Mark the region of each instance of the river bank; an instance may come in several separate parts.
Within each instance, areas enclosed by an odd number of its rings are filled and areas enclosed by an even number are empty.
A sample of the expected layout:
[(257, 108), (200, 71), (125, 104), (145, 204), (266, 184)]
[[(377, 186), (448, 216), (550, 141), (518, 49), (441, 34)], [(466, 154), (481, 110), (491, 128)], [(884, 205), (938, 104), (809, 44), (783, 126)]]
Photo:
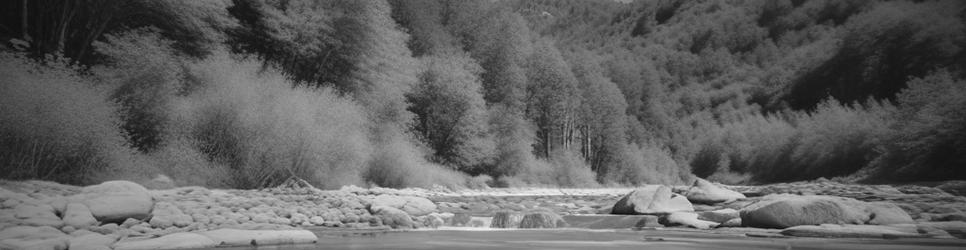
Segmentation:
[[(132, 182), (116, 181), (85, 187), (79, 187), (41, 181), (1, 181), (0, 187), (0, 248), (67, 249), (136, 249), (293, 244), (328, 244), (332, 232), (392, 232), (418, 230), (492, 232), (487, 229), (553, 228), (557, 230), (603, 230), (607, 232), (642, 232), (709, 233), (741, 238), (833, 237), (838, 238), (904, 239), (913, 241), (962, 242), (966, 231), (966, 199), (937, 188), (909, 185), (855, 185), (819, 180), (761, 186), (727, 186), (702, 182), (692, 186), (650, 186), (631, 188), (572, 189), (532, 188), (467, 190), (362, 188), (349, 186), (336, 190), (321, 190), (295, 183), (282, 187), (257, 190), (229, 190), (186, 187), (150, 190)], [(554, 235), (539, 233), (535, 237)]]

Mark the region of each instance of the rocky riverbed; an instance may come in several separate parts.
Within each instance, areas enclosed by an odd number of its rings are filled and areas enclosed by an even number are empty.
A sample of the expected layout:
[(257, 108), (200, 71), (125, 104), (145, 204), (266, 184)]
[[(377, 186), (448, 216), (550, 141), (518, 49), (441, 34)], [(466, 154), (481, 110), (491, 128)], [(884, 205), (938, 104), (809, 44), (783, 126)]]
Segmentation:
[(817, 237), (890, 239), (906, 238), (962, 241), (966, 234), (966, 197), (956, 195), (959, 185), (946, 185), (951, 190), (913, 185), (854, 185), (822, 180), (761, 186), (726, 186), (699, 180), (690, 186), (665, 186), (655, 185), (632, 188), (586, 189), (520, 189), (448, 190), (364, 188), (350, 186), (337, 190), (321, 190), (298, 184), (259, 190), (225, 190), (188, 187), (150, 190), (132, 182), (112, 181), (93, 186), (79, 187), (41, 181), (0, 181), (0, 249), (156, 249), (317, 243), (325, 232), (354, 231), (380, 231), (491, 228), (507, 229), (562, 228), (633, 230), (688, 228), (705, 232), (719, 232), (757, 238)]

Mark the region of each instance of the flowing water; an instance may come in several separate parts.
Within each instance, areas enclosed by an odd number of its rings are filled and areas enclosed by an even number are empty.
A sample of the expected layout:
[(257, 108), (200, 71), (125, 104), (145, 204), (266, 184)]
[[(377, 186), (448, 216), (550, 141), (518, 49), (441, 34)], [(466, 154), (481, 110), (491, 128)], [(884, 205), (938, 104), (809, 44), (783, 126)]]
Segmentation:
[[(966, 241), (958, 239), (850, 239), (794, 238), (767, 238), (749, 237), (736, 233), (714, 233), (685, 230), (648, 230), (642, 231), (620, 230), (588, 230), (554, 229), (552, 230), (439, 230), (344, 232), (319, 231), (319, 243), (312, 245), (298, 245), (259, 247), (257, 249), (294, 249), (301, 250), (324, 249), (591, 249), (595, 250), (614, 249), (726, 249), (744, 250), (765, 249), (868, 249), (881, 250), (930, 249), (966, 249)], [(255, 249), (252, 247), (236, 247), (234, 248), (217, 248), (217, 250)]]

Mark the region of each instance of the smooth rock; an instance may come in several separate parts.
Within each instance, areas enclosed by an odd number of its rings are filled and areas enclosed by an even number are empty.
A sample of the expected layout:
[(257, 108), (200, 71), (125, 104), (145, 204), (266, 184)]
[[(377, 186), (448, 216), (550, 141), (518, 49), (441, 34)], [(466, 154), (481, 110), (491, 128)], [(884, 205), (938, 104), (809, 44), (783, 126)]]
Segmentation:
[(525, 214), (521, 220), (519, 228), (555, 228), (566, 227), (567, 223), (558, 215), (550, 211), (536, 211)]
[(718, 227), (740, 227), (742, 226), (742, 222), (741, 218), (735, 218), (721, 223)]
[(141, 250), (164, 249), (178, 249), (201, 248), (209, 248), (217, 246), (216, 242), (206, 236), (195, 233), (174, 233), (157, 238), (138, 240), (138, 239), (121, 241), (114, 244), (114, 250)]
[(518, 228), (523, 218), (523, 214), (518, 212), (510, 211), (499, 211), (494, 214), (492, 222), (490, 227), (495, 228)]
[(698, 215), (694, 213), (690, 212), (676, 212), (666, 216), (667, 225), (666, 223), (665, 226), (669, 226), (682, 225), (694, 228), (701, 229), (708, 229), (716, 227), (720, 224), (715, 222), (710, 221), (706, 221), (698, 219)]
[(412, 228), (414, 224), (411, 217), (405, 212), (396, 208), (388, 206), (374, 206), (370, 208), (372, 214), (378, 217), (382, 220), (382, 224), (394, 228)]
[(431, 201), (425, 198), (412, 196), (401, 196), (382, 194), (384, 195), (379, 195), (373, 198), (371, 205), (374, 206), (387, 206), (399, 209), (413, 216), (423, 216), (437, 211), (437, 206)]
[(895, 204), (886, 202), (870, 202), (866, 204), (866, 211), (871, 213), (871, 218), (866, 224), (878, 225), (901, 224), (910, 224), (915, 222), (907, 212)]
[(81, 203), (71, 203), (66, 206), (66, 210), (64, 214), (63, 220), (67, 226), (71, 226), (77, 229), (85, 229), (99, 224), (90, 211), (87, 206)]
[(746, 198), (745, 195), (735, 191), (720, 187), (703, 179), (697, 178), (693, 185), (690, 187), (685, 195), (690, 202), (705, 204), (712, 204), (726, 202), (730, 202), (738, 199), (742, 199)]
[(658, 217), (653, 215), (566, 215), (561, 218), (571, 227), (576, 228), (599, 229), (623, 229), (649, 227), (664, 227), (658, 221)]
[(97, 185), (88, 186), (81, 189), (81, 193), (72, 197), (71, 200), (83, 202), (90, 210), (92, 214), (98, 221), (105, 222), (122, 222), (128, 218), (132, 218), (143, 220), (151, 215), (151, 211), (154, 205), (153, 199), (149, 192), (143, 187), (135, 183), (127, 181), (108, 181)]
[(691, 204), (685, 197), (672, 193), (669, 187), (661, 185), (649, 185), (637, 189), (626, 195), (615, 204), (612, 209), (612, 214), (666, 214), (676, 212), (692, 212), (694, 210)]
[(698, 213), (700, 220), (710, 221), (719, 223), (723, 223), (735, 219), (740, 218), (740, 214), (738, 210), (727, 208), (723, 209)]
[(152, 217), (149, 221), (149, 224), (153, 227), (162, 229), (174, 226), (181, 227), (185, 227), (193, 222), (193, 218), (183, 213), (178, 207), (171, 203), (167, 202), (156, 202), (152, 211)]
[(69, 250), (111, 250), (111, 246), (117, 239), (113, 237), (95, 233), (86, 234), (69, 239)]
[(197, 233), (208, 237), (218, 245), (223, 246), (259, 246), (289, 244), (311, 244), (318, 241), (317, 235), (307, 230), (249, 230), (227, 229), (219, 229), (217, 230)]
[(0, 249), (66, 249), (69, 236), (57, 229), (49, 226), (31, 227), (33, 226), (14, 226), (0, 230)]
[(872, 217), (858, 200), (828, 196), (769, 195), (763, 200), (740, 210), (740, 216), (745, 227), (773, 228), (785, 228), (802, 225), (835, 224), (863, 224)]
[(18, 220), (16, 224), (31, 226), (48, 226), (58, 228), (63, 226), (64, 222), (56, 215), (55, 210), (52, 206), (45, 204), (36, 205), (28, 204), (19, 204), (14, 209), (14, 217)]

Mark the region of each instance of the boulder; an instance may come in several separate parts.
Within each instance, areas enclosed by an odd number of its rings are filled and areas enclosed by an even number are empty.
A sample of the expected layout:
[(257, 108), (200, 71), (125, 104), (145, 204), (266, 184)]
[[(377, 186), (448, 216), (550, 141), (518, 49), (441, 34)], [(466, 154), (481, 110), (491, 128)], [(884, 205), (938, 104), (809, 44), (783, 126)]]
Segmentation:
[(52, 206), (45, 204), (38, 205), (26, 204), (19, 204), (14, 209), (14, 216), (17, 220), (16, 224), (31, 226), (48, 226), (58, 228), (62, 227), (65, 223), (55, 214), (55, 210)]
[(886, 202), (870, 202), (866, 204), (866, 211), (870, 213), (871, 218), (866, 224), (878, 225), (901, 224), (911, 224), (915, 222), (907, 212), (895, 204)]
[(802, 225), (837, 224), (862, 224), (870, 220), (871, 216), (859, 201), (846, 198), (827, 196), (768, 195), (763, 200), (740, 210), (740, 216), (745, 227), (773, 228), (785, 228)]
[(396, 208), (401, 210), (412, 216), (423, 216), (437, 211), (437, 206), (431, 201), (425, 198), (412, 196), (400, 196), (384, 194), (383, 195), (379, 195), (373, 198), (371, 205), (374, 206), (387, 206)]
[(389, 226), (393, 228), (412, 228), (413, 224), (412, 218), (405, 212), (396, 208), (389, 206), (372, 206), (370, 209), (372, 214), (378, 217), (382, 220), (383, 225)]
[(566, 222), (558, 215), (552, 212), (548, 211), (536, 211), (525, 214), (521, 220), (519, 228), (558, 228), (567, 226)]
[(77, 202), (81, 202), (89, 208), (92, 214), (98, 221), (105, 222), (115, 222), (119, 223), (128, 218), (132, 218), (143, 220), (151, 215), (151, 211), (154, 205), (153, 199), (149, 192), (143, 187), (135, 183), (127, 181), (108, 181), (97, 185), (89, 186), (82, 188), (81, 193), (72, 197), (71, 200)]
[(894, 226), (868, 225), (847, 225), (825, 224), (819, 225), (804, 225), (791, 227), (781, 231), (781, 234), (789, 236), (806, 237), (841, 238), (917, 238), (930, 237), (930, 235), (918, 233), (918, 228), (914, 225), (908, 224), (904, 227)]
[(137, 239), (129, 238), (114, 244), (114, 250), (141, 250), (164, 249), (179, 249), (202, 248), (209, 248), (217, 246), (216, 242), (206, 236), (195, 233), (174, 233), (156, 238), (146, 239)]
[(492, 222), (490, 227), (495, 228), (518, 228), (523, 218), (523, 214), (518, 212), (510, 211), (499, 211), (494, 214)]
[(955, 181), (949, 181), (940, 185), (935, 187), (937, 188), (951, 194), (961, 196), (966, 196), (966, 181), (960, 180)]
[(152, 211), (152, 217), (149, 222), (152, 227), (164, 229), (174, 226), (181, 227), (185, 227), (191, 224), (193, 221), (192, 217), (183, 213), (177, 206), (168, 202), (156, 202)]
[(612, 209), (612, 214), (666, 214), (676, 212), (692, 212), (694, 210), (691, 204), (685, 197), (672, 193), (669, 187), (661, 185), (649, 185), (637, 189), (626, 195), (615, 204)]
[(742, 225), (742, 223), (741, 218), (735, 218), (721, 223), (718, 227), (741, 227)]
[(469, 214), (465, 213), (455, 213), (450, 222), (451, 227), (452, 226), (468, 226), (468, 224), (471, 220), (472, 218)]
[(259, 246), (270, 245), (293, 244), (311, 244), (318, 241), (317, 235), (307, 230), (249, 230), (227, 229), (219, 229), (217, 230), (197, 233), (208, 237), (220, 246)]
[(95, 233), (88, 233), (69, 239), (69, 250), (111, 250), (111, 245), (118, 240), (114, 237)]
[(704, 204), (712, 204), (726, 202), (730, 202), (738, 199), (742, 199), (746, 198), (745, 195), (735, 191), (723, 188), (705, 180), (697, 178), (693, 185), (688, 189), (685, 195), (690, 202)]
[(48, 226), (33, 227), (31, 226), (15, 226), (6, 228), (0, 231), (0, 249), (58, 249), (60, 250), (67, 249), (67, 242), (69, 237), (58, 229)]
[(90, 211), (87, 206), (81, 203), (71, 203), (66, 206), (66, 210), (64, 213), (63, 220), (67, 226), (71, 226), (77, 229), (85, 229), (93, 226), (97, 226), (99, 224)]
[(676, 212), (670, 214), (666, 216), (665, 220), (666, 220), (665, 226), (672, 226), (681, 225), (699, 229), (709, 229), (715, 227), (717, 227), (720, 223), (710, 221), (706, 221), (698, 219), (698, 214), (690, 212)]
[(570, 226), (574, 228), (599, 229), (623, 229), (649, 227), (664, 227), (658, 221), (658, 217), (653, 215), (566, 215), (561, 218)]
[(723, 223), (731, 220), (740, 218), (740, 214), (738, 210), (728, 208), (724, 209), (697, 213), (699, 215), (698, 219), (702, 220), (715, 222), (719, 223)]

